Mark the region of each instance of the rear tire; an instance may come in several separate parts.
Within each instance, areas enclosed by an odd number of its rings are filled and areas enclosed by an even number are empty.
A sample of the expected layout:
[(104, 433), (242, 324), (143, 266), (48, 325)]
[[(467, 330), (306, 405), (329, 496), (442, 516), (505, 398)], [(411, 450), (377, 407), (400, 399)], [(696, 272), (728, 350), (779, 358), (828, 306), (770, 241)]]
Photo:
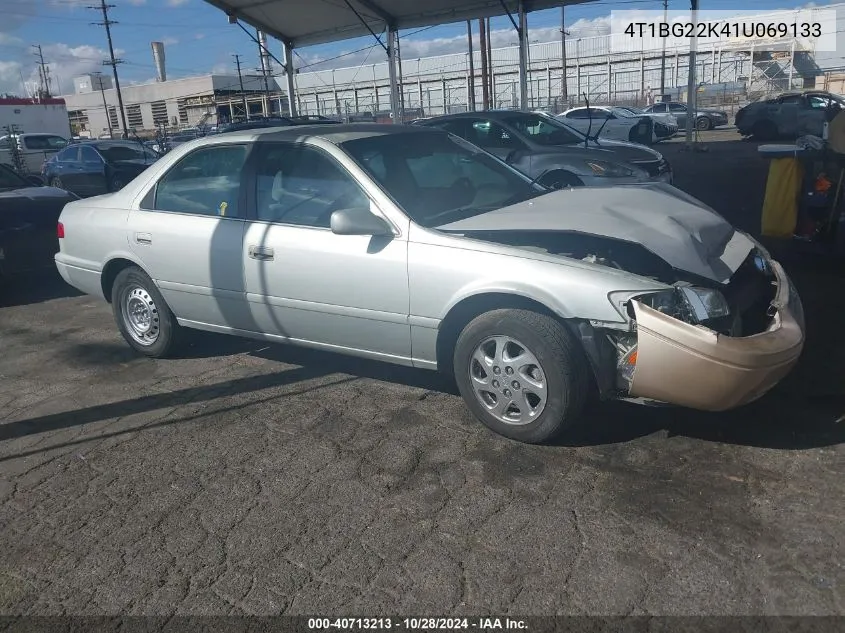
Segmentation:
[(117, 326), (126, 341), (137, 351), (149, 357), (162, 358), (171, 354), (175, 348), (180, 329), (173, 315), (153, 281), (144, 271), (137, 267), (131, 266), (122, 270), (117, 274), (112, 289), (112, 307)]
[(707, 131), (713, 129), (713, 124), (711, 120), (707, 116), (703, 116), (696, 119), (696, 129), (699, 131)]
[(522, 309), (499, 309), (482, 314), (471, 321), (460, 334), (454, 350), (454, 376), (460, 392), (470, 410), (486, 426), (500, 435), (527, 443), (543, 443), (559, 435), (576, 422), (586, 402), (590, 386), (589, 367), (582, 349), (563, 324), (550, 316)]

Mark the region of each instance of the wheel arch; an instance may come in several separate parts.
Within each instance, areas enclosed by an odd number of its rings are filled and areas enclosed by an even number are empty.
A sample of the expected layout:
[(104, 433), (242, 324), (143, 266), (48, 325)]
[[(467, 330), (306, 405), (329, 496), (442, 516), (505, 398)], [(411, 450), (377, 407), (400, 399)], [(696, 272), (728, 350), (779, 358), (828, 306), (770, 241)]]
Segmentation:
[(119, 254), (109, 259), (103, 267), (100, 278), (101, 286), (105, 300), (111, 304), (112, 289), (117, 275), (123, 270), (129, 267), (137, 267), (146, 273), (142, 265), (124, 254)]
[(543, 302), (518, 292), (504, 291), (483, 291), (462, 298), (451, 306), (439, 324), (436, 345), (436, 356), (438, 369), (448, 374), (452, 372), (454, 347), (461, 332), (469, 322), (481, 314), (496, 309), (525, 309), (549, 316), (566, 324), (566, 318)]

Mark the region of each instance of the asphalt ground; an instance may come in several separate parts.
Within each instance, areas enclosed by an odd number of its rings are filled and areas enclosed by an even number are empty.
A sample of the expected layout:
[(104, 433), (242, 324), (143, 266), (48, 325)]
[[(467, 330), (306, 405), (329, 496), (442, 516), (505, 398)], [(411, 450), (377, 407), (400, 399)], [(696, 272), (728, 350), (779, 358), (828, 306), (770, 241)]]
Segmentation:
[[(845, 614), (845, 421), (845, 291), (843, 263), (783, 247), (780, 252), (804, 299), (809, 333), (800, 365), (778, 388), (758, 402), (730, 413), (710, 414), (616, 403), (593, 406), (576, 432), (555, 446), (528, 446), (497, 437), (473, 420), (452, 388), (435, 374), (327, 354), (199, 333), (179, 360), (140, 359), (119, 337), (107, 304), (75, 293), (52, 273), (19, 280), (0, 300), (0, 614), (313, 614), (319, 615), (574, 614)], [(758, 231), (766, 167), (751, 144), (729, 130), (702, 134), (709, 152), (685, 152), (679, 140), (659, 145), (675, 167), (677, 185), (715, 207), (743, 230)]]

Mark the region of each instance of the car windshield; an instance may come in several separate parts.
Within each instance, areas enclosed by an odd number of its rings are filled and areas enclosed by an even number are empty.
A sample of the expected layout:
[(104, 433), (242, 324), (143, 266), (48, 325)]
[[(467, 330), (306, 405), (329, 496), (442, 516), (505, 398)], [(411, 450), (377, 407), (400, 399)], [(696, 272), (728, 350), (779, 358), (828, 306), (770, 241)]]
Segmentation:
[(28, 183), (20, 176), (12, 170), (3, 165), (0, 165), (0, 190), (7, 190), (33, 186)]
[(383, 187), (415, 222), (425, 227), (436, 227), (524, 201), (541, 195), (547, 191), (501, 161), (462, 139), (439, 132), (388, 134), (347, 141), (341, 144), (342, 148)]
[(584, 142), (584, 136), (550, 116), (542, 114), (524, 114), (516, 113), (511, 115), (504, 116), (498, 119), (514, 128), (532, 141), (540, 145), (548, 146), (577, 144)]
[(156, 154), (147, 148), (140, 144), (104, 144), (95, 146), (102, 156), (109, 162), (133, 160), (148, 161), (153, 161), (157, 158)]
[(627, 107), (617, 108), (626, 111), (631, 114), (636, 115), (645, 113), (645, 110), (641, 109), (642, 108), (631, 107), (625, 106)]

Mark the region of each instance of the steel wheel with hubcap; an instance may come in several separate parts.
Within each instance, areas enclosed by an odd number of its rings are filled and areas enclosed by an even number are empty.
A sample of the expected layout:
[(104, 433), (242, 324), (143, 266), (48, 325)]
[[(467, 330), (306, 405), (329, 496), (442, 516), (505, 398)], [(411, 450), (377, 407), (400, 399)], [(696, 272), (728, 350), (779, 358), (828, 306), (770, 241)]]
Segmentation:
[(139, 267), (131, 266), (120, 271), (115, 279), (111, 295), (115, 320), (125, 340), (138, 351), (148, 356), (155, 357), (166, 357), (174, 347), (179, 326), (153, 281)]
[(561, 321), (551, 315), (523, 309), (498, 309), (479, 315), (464, 327), (455, 344), (453, 363), (454, 376), (465, 403), (480, 421), (499, 434), (525, 442), (538, 443), (547, 441), (575, 423), (586, 401), (590, 385), (589, 366), (581, 346)]
[(160, 332), (158, 310), (151, 296), (143, 287), (136, 285), (129, 285), (123, 291), (123, 305), (121, 311), (128, 333), (140, 345), (148, 346), (155, 343)]

